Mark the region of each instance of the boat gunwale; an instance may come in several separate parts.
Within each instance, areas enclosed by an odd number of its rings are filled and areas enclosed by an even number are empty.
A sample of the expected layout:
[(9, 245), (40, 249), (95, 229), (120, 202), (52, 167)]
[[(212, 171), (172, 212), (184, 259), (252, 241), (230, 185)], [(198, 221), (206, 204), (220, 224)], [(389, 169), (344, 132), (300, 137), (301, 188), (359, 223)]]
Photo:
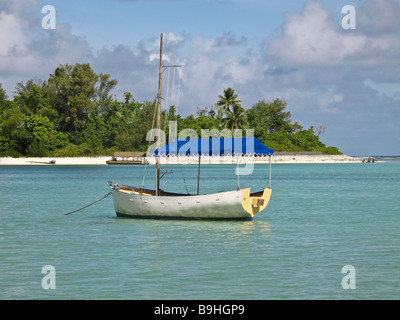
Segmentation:
[[(122, 185), (118, 185), (110, 184), (110, 188), (123, 193), (130, 194), (134, 194), (142, 196), (149, 196), (153, 197), (157, 195), (155, 190)], [(227, 193), (234, 192), (238, 192), (245, 189), (240, 188), (242, 189), (236, 190), (223, 191), (219, 192), (206, 194), (188, 194), (168, 192), (161, 190), (159, 197), (178, 197), (182, 196), (187, 197), (200, 197)], [(250, 194), (250, 197), (258, 197), (263, 194), (264, 190), (260, 191), (254, 192)], [(122, 190), (130, 191), (132, 192), (126, 192)], [(268, 189), (270, 188), (265, 188)]]

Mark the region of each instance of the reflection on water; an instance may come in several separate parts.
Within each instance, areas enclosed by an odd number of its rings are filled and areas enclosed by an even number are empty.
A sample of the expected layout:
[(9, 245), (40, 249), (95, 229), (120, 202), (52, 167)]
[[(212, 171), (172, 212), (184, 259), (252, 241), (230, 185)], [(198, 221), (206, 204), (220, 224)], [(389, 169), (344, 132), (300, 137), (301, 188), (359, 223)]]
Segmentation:
[[(149, 253), (178, 255), (183, 254), (195, 256), (202, 253), (207, 255), (213, 252), (213, 254), (220, 251), (225, 253), (232, 252), (245, 252), (251, 249), (252, 254), (256, 254), (262, 251), (265, 255), (271, 248), (271, 227), (269, 222), (261, 221), (221, 221), (199, 220), (162, 220), (140, 219), (117, 218), (113, 219), (120, 238), (125, 238), (128, 243), (133, 235), (137, 245), (147, 249)], [(110, 234), (116, 232), (110, 230)]]
[(241, 226), (241, 232), (244, 234), (250, 234), (254, 232), (258, 232), (265, 233), (269, 235), (271, 230), (270, 228), (270, 224), (268, 222), (260, 221), (256, 221), (252, 220), (254, 221), (248, 221), (247, 223), (243, 223)]
[(234, 221), (196, 220), (179, 220), (157, 219), (142, 219), (120, 218), (115, 216), (112, 220), (115, 224), (128, 226), (132, 227), (136, 226), (142, 228), (148, 228), (148, 231), (166, 233), (170, 230), (174, 230), (174, 232), (181, 231), (185, 233), (201, 234), (203, 233), (226, 234), (230, 234), (233, 236), (242, 235), (246, 236), (255, 234), (270, 237), (271, 228), (269, 222), (252, 220), (253, 221)]

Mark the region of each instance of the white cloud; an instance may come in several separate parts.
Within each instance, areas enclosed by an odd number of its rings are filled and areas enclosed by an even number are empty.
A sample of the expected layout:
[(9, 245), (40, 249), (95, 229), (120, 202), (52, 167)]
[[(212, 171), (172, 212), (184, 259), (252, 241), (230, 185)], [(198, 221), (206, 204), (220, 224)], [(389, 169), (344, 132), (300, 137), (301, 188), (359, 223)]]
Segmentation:
[[(207, 107), (215, 103), (218, 99), (218, 95), (223, 93), (223, 88), (234, 87), (242, 97), (247, 93), (240, 89), (245, 87), (246, 82), (262, 78), (260, 67), (261, 61), (252, 52), (247, 52), (245, 57), (235, 56), (234, 51), (242, 50), (246, 42), (245, 38), (237, 38), (228, 33), (209, 39), (198, 37), (192, 40), (190, 35), (177, 35), (173, 33), (166, 33), (164, 37), (163, 59), (164, 64), (183, 65), (179, 73), (175, 73), (175, 86), (178, 86), (178, 74), (181, 74), (181, 97), (179, 109), (182, 115), (193, 113), (196, 107)], [(103, 47), (92, 60), (96, 72), (110, 73), (112, 77), (118, 79), (117, 95), (121, 96), (123, 92), (128, 91), (132, 92), (135, 98), (140, 101), (154, 99), (157, 93), (159, 46), (159, 38), (155, 37), (151, 39), (144, 39), (135, 46), (120, 45), (112, 47)], [(165, 70), (163, 75), (164, 79), (163, 96), (167, 96), (167, 84), (168, 72), (170, 72), (170, 87), (172, 87), (173, 70)]]
[(21, 21), (17, 17), (12, 14), (8, 14), (4, 11), (0, 11), (0, 31), (1, 29), (0, 38), (0, 44), (1, 42), (0, 51), (0, 59), (7, 56), (12, 54), (17, 55), (24, 53), (26, 49), (25, 43), (27, 42), (27, 38), (23, 32), (22, 27)]
[(0, 0), (0, 11), (4, 10), (5, 11), (10, 12), (14, 14), (17, 14), (21, 12), (26, 10), (28, 7), (36, 5), (38, 2), (38, 0), (11, 0), (13, 1), (7, 0)]
[(135, 47), (121, 45), (110, 47), (104, 46), (95, 56), (91, 61), (94, 69), (97, 73), (109, 73), (111, 77), (118, 80), (118, 84), (116, 93), (118, 97), (122, 97), (123, 92), (131, 92), (136, 100), (140, 101), (147, 100), (151, 100), (155, 98), (157, 93), (158, 60), (157, 51), (159, 49), (154, 46), (152, 47), (143, 41)]
[(317, 101), (318, 105), (320, 108), (322, 112), (333, 113), (344, 113), (335, 108), (328, 108), (330, 107), (332, 103), (339, 103), (343, 101), (344, 95), (342, 94), (333, 94), (328, 92), (322, 94), (318, 96)]
[(392, 17), (394, 12), (400, 13), (400, 5), (389, 0), (370, 0), (365, 7), (357, 8), (357, 30), (342, 30), (340, 21), (335, 21), (329, 13), (320, 2), (306, 2), (303, 11), (299, 14), (287, 14), (285, 23), (283, 27), (283, 37), (277, 41), (270, 43), (268, 49), (268, 55), (270, 59), (281, 63), (299, 66), (315, 66), (320, 67), (343, 66), (378, 66), (387, 65), (400, 58), (400, 39), (397, 34), (400, 30), (398, 20), (390, 19), (387, 23), (386, 16)]
[(357, 26), (360, 31), (375, 37), (391, 35), (398, 35), (400, 28), (400, 6), (398, 2), (391, 0), (370, 0), (365, 2), (362, 8), (357, 11)]
[[(400, 3), (390, 0), (366, 0), (356, 9), (357, 21), (356, 30), (344, 30), (341, 26), (341, 19), (337, 19), (319, 2), (307, 1), (301, 13), (286, 14), (281, 35), (263, 46), (263, 55), (265, 68), (263, 82), (253, 82), (253, 91), (264, 96), (268, 99), (279, 97), (287, 101), (294, 121), (298, 121), (305, 127), (322, 123), (327, 127), (327, 131), (321, 138), (326, 144), (338, 146), (341, 151), (351, 154), (376, 153), (389, 153), (398, 154), (400, 150), (396, 140), (400, 133), (396, 120), (400, 117), (400, 97), (397, 93), (400, 86)], [(339, 13), (342, 8), (338, 6)]]
[(86, 62), (91, 56), (91, 51), (88, 43), (86, 40), (72, 34), (67, 24), (57, 24), (57, 30), (46, 30), (42, 29), (41, 18), (45, 16), (41, 14), (41, 9), (36, 0), (16, 0), (12, 1), (0, 0), (0, 76), (0, 81), (11, 96), (16, 82), (39, 78), (46, 79), (54, 70), (59, 64), (81, 62)]
[[(205, 39), (201, 37), (197, 37), (193, 42), (189, 52), (187, 52), (185, 58), (181, 61), (184, 66), (183, 71), (183, 94), (188, 98), (183, 100), (183, 107), (188, 112), (192, 112), (197, 107), (208, 107), (218, 101), (218, 95), (222, 94), (224, 89), (230, 87), (234, 88), (242, 100), (248, 98), (245, 88), (248, 81), (261, 80), (262, 76), (262, 72), (260, 72), (261, 62), (259, 58), (249, 50), (245, 51), (246, 38), (237, 38), (227, 32), (220, 36), (210, 39)], [(242, 55), (238, 54), (241, 51), (246, 52)]]

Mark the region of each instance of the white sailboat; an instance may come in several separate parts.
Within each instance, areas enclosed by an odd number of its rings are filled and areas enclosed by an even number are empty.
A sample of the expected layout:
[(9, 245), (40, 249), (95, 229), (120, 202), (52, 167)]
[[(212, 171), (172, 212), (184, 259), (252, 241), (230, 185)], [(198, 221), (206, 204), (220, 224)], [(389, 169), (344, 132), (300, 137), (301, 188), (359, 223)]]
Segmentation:
[[(116, 184), (110, 181), (108, 182), (110, 187), (116, 213), (118, 217), (176, 219), (238, 219), (251, 220), (258, 213), (265, 209), (270, 199), (272, 191), (271, 186), (271, 157), (275, 152), (268, 148), (255, 138), (246, 138), (192, 139), (175, 141), (161, 148), (158, 144), (153, 154), (156, 158), (156, 175), (155, 190)], [(269, 186), (258, 192), (251, 193), (249, 188), (239, 189), (239, 175), (237, 190), (200, 195), (199, 191), (195, 195), (166, 192), (160, 189), (160, 156), (189, 155), (197, 155), (199, 159), (199, 173), (201, 156), (242, 155), (250, 155), (269, 156)], [(160, 57), (157, 114), (157, 129), (160, 130), (161, 101), (162, 69), (162, 47), (163, 37), (161, 33), (160, 50)]]

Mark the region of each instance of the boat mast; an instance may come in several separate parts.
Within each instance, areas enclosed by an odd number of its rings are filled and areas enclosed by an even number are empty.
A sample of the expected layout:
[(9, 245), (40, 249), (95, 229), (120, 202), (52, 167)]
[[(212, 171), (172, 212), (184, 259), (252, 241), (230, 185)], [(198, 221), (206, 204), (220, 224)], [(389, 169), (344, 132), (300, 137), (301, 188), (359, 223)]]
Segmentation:
[[(157, 136), (158, 134), (156, 146), (158, 150), (160, 147), (161, 125), (161, 105), (162, 83), (162, 74), (163, 70), (162, 65), (162, 61), (163, 39), (163, 35), (161, 32), (160, 43), (160, 49), (159, 70), (159, 74), (158, 93), (157, 100), (158, 98), (157, 107)], [(160, 155), (156, 156), (156, 196), (159, 196), (160, 190)]]

